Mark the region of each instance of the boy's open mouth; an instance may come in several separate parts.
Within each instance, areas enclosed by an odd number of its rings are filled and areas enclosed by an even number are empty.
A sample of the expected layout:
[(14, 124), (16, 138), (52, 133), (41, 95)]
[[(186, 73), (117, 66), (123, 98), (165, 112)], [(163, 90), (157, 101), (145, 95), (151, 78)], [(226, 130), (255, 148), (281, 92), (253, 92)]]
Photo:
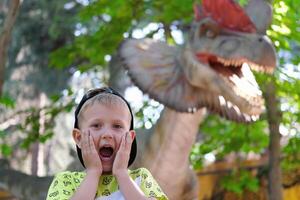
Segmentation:
[(101, 160), (110, 160), (108, 159), (112, 158), (114, 151), (114, 149), (112, 147), (108, 146), (103, 146), (105, 147), (101, 147), (99, 151)]

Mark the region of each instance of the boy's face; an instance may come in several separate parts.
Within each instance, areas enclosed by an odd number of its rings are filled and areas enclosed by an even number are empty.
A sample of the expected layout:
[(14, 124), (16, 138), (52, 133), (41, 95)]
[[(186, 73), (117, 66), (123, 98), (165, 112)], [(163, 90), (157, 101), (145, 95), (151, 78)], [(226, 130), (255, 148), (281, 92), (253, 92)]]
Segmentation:
[[(94, 102), (93, 104), (87, 106), (83, 112), (80, 118), (80, 129), (81, 133), (89, 130), (94, 142), (97, 151), (102, 164), (103, 172), (111, 172), (112, 170), (114, 160), (121, 143), (121, 139), (124, 134), (129, 131), (130, 127), (130, 123), (131, 117), (129, 110), (127, 106), (122, 104), (114, 105), (106, 105), (98, 102)], [(77, 141), (76, 138), (74, 138), (77, 144), (80, 148), (80, 136)]]

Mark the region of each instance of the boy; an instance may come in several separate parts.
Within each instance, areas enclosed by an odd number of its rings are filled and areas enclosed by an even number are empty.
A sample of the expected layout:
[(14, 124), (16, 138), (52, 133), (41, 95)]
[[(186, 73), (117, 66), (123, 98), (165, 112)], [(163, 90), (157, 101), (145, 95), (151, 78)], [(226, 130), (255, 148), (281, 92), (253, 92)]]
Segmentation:
[(88, 200), (93, 199), (100, 200), (104, 199), (119, 200), (168, 199), (162, 191), (148, 170), (141, 168), (131, 171), (126, 168), (131, 165), (135, 158), (137, 149), (135, 135), (133, 128), (133, 117), (131, 109), (127, 101), (118, 93), (110, 88), (106, 87), (90, 90), (83, 97), (75, 111), (75, 122), (73, 132), (73, 138), (75, 142), (79, 159), (84, 167), (86, 168), (85, 172), (63, 172), (56, 175), (48, 191), (47, 200), (63, 200), (67, 199), (76, 200)]

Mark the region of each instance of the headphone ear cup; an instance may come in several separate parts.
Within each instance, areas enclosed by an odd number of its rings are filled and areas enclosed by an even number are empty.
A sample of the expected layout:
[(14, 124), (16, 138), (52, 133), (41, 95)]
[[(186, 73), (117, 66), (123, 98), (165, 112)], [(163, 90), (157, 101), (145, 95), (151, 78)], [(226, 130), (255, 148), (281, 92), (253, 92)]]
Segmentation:
[(132, 143), (131, 149), (130, 156), (128, 164), (128, 167), (131, 166), (135, 159), (137, 154), (137, 142), (135, 137)]
[(79, 159), (79, 160), (84, 168), (85, 168), (84, 161), (83, 161), (81, 149), (76, 145), (77, 155)]

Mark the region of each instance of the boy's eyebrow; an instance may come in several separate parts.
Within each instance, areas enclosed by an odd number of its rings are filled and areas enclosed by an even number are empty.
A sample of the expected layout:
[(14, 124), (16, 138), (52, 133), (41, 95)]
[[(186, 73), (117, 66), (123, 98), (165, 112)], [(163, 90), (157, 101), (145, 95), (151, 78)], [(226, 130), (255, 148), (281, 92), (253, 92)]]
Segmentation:
[[(93, 118), (88, 121), (91, 123), (96, 122), (100, 122), (105, 121), (103, 119), (99, 118)], [(126, 123), (126, 120), (124, 119), (113, 119), (112, 122), (115, 123)]]
[(120, 123), (126, 123), (126, 121), (121, 119), (116, 119), (112, 121), (115, 122), (120, 122), (118, 123), (122, 122)]

